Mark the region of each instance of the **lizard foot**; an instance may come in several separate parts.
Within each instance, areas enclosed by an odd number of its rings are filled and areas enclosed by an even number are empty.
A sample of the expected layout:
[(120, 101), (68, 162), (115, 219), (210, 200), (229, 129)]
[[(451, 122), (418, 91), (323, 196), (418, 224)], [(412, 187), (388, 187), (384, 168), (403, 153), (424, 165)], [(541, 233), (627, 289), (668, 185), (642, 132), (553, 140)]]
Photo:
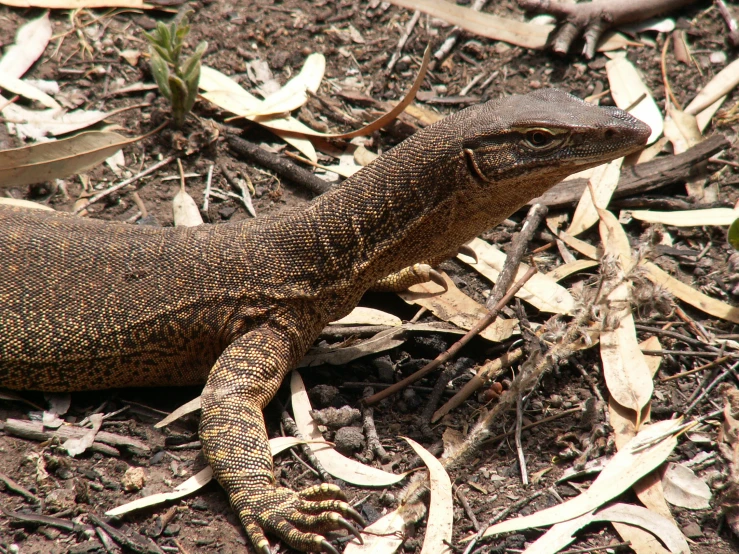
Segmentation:
[(446, 290), (448, 287), (442, 275), (428, 264), (418, 263), (391, 274), (379, 280), (371, 289), (376, 292), (401, 292), (416, 284), (432, 281), (438, 284)]
[[(330, 554), (340, 554), (326, 539), (321, 533), (342, 529), (347, 530), (361, 542), (360, 533), (351, 520), (362, 526), (366, 525), (360, 514), (345, 501), (344, 495), (339, 487), (328, 483), (310, 487), (298, 493), (284, 487), (269, 487), (261, 492), (257, 501), (239, 509), (239, 514), (250, 540), (260, 554), (270, 554), (270, 548), (266, 533), (276, 536), (293, 548), (305, 552), (326, 552)], [(240, 504), (239, 499), (234, 497), (235, 505)]]

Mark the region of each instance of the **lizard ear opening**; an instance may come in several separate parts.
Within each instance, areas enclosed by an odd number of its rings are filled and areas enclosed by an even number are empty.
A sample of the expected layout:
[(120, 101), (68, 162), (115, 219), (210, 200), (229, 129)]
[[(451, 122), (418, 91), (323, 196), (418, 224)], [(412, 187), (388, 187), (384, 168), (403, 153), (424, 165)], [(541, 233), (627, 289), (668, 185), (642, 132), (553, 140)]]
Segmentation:
[(484, 182), (489, 182), (490, 180), (484, 174), (480, 167), (478, 166), (474, 150), (467, 148), (463, 150), (467, 165), (468, 169), (471, 174), (475, 175)]

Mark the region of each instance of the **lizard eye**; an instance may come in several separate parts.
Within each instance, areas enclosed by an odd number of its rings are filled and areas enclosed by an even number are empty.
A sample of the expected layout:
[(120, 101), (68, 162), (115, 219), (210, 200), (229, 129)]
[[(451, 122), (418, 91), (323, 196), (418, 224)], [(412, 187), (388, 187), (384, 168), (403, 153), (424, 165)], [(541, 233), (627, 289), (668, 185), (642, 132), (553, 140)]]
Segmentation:
[(543, 129), (534, 129), (527, 132), (525, 138), (526, 141), (529, 146), (536, 149), (541, 149), (547, 147), (552, 143), (554, 136), (549, 132)]

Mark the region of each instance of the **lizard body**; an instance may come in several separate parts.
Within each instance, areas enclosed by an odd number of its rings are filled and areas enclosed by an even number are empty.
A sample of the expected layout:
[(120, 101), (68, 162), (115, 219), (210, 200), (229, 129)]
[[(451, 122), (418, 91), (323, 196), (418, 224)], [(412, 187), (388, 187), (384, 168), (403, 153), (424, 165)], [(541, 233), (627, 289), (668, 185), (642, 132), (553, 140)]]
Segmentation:
[(334, 486), (323, 485), (298, 493), (275, 485), (262, 413), (288, 371), (294, 367), (327, 323), (350, 312), (365, 291), (379, 281), (390, 282), (410, 264), (452, 256), (460, 246), (503, 219), (571, 173), (623, 156), (645, 145), (650, 129), (618, 108), (598, 108), (554, 89), (493, 101), (461, 111), (415, 134), (330, 192), (303, 207), (254, 221), (190, 228), (154, 229), (19, 209), (0, 208), (0, 386), (16, 389), (63, 391), (117, 387), (204, 383), (200, 435), (205, 454), (258, 551), (268, 553), (267, 532), (302, 551), (335, 550), (322, 537), (324, 531), (350, 526), (345, 518), (360, 519)]

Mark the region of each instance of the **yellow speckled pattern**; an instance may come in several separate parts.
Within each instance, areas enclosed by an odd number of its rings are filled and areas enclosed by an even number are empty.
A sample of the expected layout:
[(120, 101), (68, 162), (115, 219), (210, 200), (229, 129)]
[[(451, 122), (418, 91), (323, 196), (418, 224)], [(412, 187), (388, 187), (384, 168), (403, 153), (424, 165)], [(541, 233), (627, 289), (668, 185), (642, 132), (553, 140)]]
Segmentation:
[(646, 143), (650, 128), (618, 109), (594, 107), (558, 90), (542, 90), (469, 108), (417, 133), (336, 188), (302, 208), (251, 222), (190, 228), (154, 229), (0, 206), (0, 386), (15, 389), (66, 391), (131, 386), (204, 383), (200, 435), (206, 456), (257, 549), (267, 553), (267, 535), (276, 536), (300, 551), (332, 550), (321, 533), (347, 526), (346, 518), (358, 520), (336, 486), (324, 485), (298, 493), (275, 485), (262, 412), (288, 371), (295, 366), (327, 322), (347, 314), (371, 285), (395, 286), (410, 274), (406, 267), (456, 253), (459, 246), (500, 221), (568, 175), (634, 151)]

